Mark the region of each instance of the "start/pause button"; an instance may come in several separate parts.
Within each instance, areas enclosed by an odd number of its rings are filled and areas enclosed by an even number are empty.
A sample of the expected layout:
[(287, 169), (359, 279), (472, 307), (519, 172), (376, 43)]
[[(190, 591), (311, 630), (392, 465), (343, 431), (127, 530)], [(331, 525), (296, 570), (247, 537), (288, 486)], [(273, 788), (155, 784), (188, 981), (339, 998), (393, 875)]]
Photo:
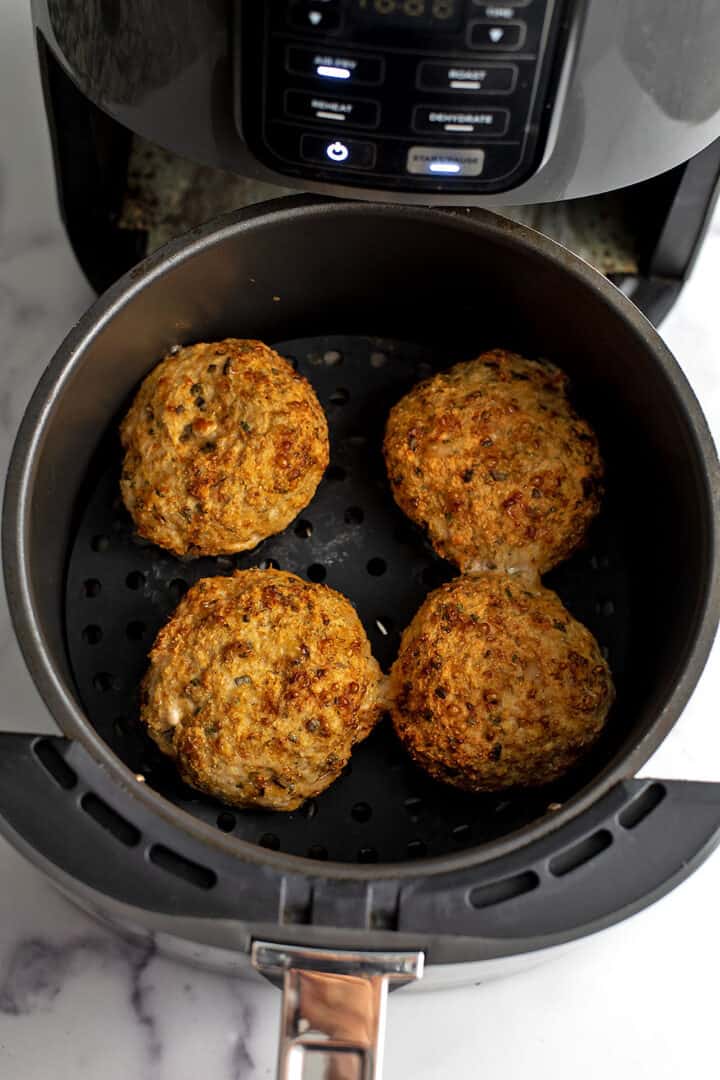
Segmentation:
[(483, 172), (485, 157), (484, 151), (478, 148), (453, 148), (414, 146), (408, 151), (406, 169), (408, 173), (426, 175), (441, 178), (460, 176), (479, 176)]

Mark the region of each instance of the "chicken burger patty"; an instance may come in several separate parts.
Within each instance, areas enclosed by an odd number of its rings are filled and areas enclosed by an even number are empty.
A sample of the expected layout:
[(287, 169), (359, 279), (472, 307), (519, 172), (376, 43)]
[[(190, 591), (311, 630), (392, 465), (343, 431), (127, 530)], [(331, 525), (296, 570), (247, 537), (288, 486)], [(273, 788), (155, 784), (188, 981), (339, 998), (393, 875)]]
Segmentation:
[(395, 501), (413, 521), (425, 527), (437, 552), (464, 570), (533, 568), (542, 574), (570, 555), (582, 541), (590, 522), (599, 510), (603, 469), (596, 438), (588, 424), (576, 415), (566, 396), (568, 378), (555, 366), (526, 359), (514, 353), (496, 349), (429, 378), (412, 389), (390, 412), (384, 442), (385, 459)]
[(190, 589), (156, 639), (141, 692), (141, 718), (160, 749), (174, 759), (185, 782), (232, 805), (290, 811), (327, 788), (339, 776), (350, 756), (353, 745), (367, 736), (384, 708), (381, 673), (357, 614), (347, 599), (327, 586), (307, 583), (291, 573), (274, 570), (245, 570), (228, 577), (204, 578)]
[(392, 712), (395, 731), (415, 761), (435, 778), (473, 792), (492, 791), (515, 786), (538, 786), (556, 779), (577, 762), (598, 737), (615, 696), (610, 671), (591, 632), (569, 614), (555, 593), (522, 576), (488, 572), (461, 576), (430, 594), (403, 635), (399, 654), (391, 673)]
[(140, 535), (178, 555), (214, 555), (249, 550), (266, 537), (283, 530), (312, 498), (329, 460), (327, 420), (310, 384), (283, 358), (259, 341), (231, 339), (189, 346), (170, 354), (145, 378), (119, 430), (125, 454), (121, 478), (122, 497)]

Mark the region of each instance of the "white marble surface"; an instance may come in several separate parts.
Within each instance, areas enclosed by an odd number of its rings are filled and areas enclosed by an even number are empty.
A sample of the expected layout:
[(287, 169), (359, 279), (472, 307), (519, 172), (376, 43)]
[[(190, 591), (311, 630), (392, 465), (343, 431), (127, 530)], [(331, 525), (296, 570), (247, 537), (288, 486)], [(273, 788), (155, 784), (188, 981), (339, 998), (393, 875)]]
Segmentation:
[[(564, 1080), (638, 1076), (664, 1080), (717, 1075), (716, 973), (720, 960), (717, 909), (720, 892), (720, 856), (715, 855), (680, 889), (651, 909), (546, 965), (510, 979), (464, 990), (393, 996), (390, 1003), (386, 1074), (391, 1078), (483, 1077), (522, 1080), (528, 1075)], [(275, 991), (197, 972), (124, 944), (69, 905), (5, 843), (0, 840), (0, 1077), (4, 1080), (190, 1080), (232, 1080), (273, 1076), (278, 1000)], [(28, 4), (23, 0), (0, 0), (0, 469), (4, 473), (13, 434), (26, 401), (50, 354), (91, 299), (62, 232), (55, 203), (49, 148), (33, 54)], [(716, 222), (685, 294), (662, 330), (699, 395), (715, 433), (720, 438), (720, 325), (716, 290), (720, 275), (720, 216)], [(720, 728), (716, 704), (720, 693), (720, 648), (716, 647), (700, 684), (680, 723), (645, 771), (657, 775), (720, 780)], [(4, 601), (0, 600), (0, 675), (4, 708), (1, 726), (11, 730), (45, 730), (48, 720), (19, 658)]]

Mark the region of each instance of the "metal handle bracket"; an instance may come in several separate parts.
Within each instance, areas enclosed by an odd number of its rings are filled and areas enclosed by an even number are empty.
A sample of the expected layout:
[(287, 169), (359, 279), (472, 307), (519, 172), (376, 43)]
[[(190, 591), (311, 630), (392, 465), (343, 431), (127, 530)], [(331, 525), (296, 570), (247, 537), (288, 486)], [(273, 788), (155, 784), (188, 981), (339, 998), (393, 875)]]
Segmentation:
[(358, 952), (327, 950), (256, 941), (252, 945), (252, 962), (256, 969), (271, 978), (282, 977), (283, 995), (278, 1080), (309, 1080), (314, 1077), (330, 1080), (381, 1080), (387, 992), (390, 984), (395, 986), (422, 978), (425, 955), (421, 952)]

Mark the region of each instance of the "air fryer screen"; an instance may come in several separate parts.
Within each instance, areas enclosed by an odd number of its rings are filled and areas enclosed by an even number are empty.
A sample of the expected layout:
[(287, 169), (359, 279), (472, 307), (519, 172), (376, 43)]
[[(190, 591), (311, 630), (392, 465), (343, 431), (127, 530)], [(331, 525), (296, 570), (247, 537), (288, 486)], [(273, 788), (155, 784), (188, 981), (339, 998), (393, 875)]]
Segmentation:
[[(606, 733), (590, 759), (560, 783), (538, 791), (470, 796), (430, 780), (408, 760), (386, 719), (355, 752), (343, 776), (322, 795), (292, 814), (230, 808), (183, 785), (172, 765), (144, 733), (138, 719), (138, 687), (153, 638), (189, 586), (202, 577), (255, 566), (279, 566), (312, 581), (324, 581), (350, 598), (361, 616), (378, 660), (386, 671), (396, 655), (401, 633), (429, 591), (456, 574), (452, 566), (436, 557), (424, 538), (394, 505), (381, 456), (382, 431), (388, 410), (418, 379), (465, 356), (380, 339), (327, 337), (285, 342), (275, 346), (312, 382), (329, 419), (332, 461), (310, 506), (282, 533), (241, 555), (183, 561), (135, 537), (117, 490), (121, 456), (117, 429), (109, 431), (93, 463), (68, 567), (66, 599), (67, 642), (79, 694), (91, 723), (121, 759), (166, 798), (226, 832), (289, 853), (349, 862), (391, 862), (454, 851), (493, 840), (528, 823), (581, 788), (612, 755), (632, 722), (624, 689), (630, 618), (628, 557), (618, 499), (622, 473), (608, 475), (609, 494), (586, 548), (546, 578), (573, 614), (594, 631), (612, 666), (619, 695)], [(498, 343), (478, 341), (478, 350)]]

